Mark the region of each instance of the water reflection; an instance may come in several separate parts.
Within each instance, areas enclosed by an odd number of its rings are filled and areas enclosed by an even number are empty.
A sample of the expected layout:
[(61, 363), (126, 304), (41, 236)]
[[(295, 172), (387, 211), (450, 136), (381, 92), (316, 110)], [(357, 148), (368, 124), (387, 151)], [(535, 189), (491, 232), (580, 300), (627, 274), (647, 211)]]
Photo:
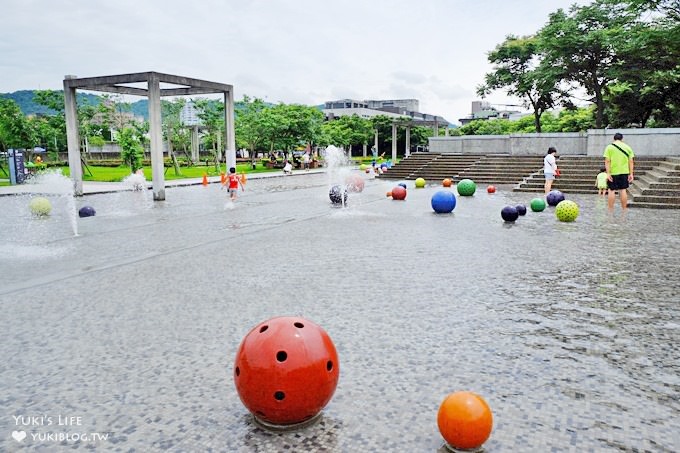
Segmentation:
[[(229, 194), (215, 186), (169, 189), (165, 203), (149, 203), (132, 192), (84, 197), (97, 211), (97, 216), (79, 220), (80, 237), (70, 237), (68, 221), (58, 214), (42, 223), (24, 214), (29, 200), (11, 196), (0, 199), (3, 246), (35, 245), (40, 253), (17, 253), (0, 258), (0, 303), (14, 317), (0, 319), (5, 357), (22, 357), (3, 372), (2, 392), (13, 396), (6, 404), (8, 413), (21, 413), (28, 405), (39, 404), (42, 411), (61, 412), (65, 407), (103, 419), (118, 413), (183, 421), (188, 415), (210, 421), (200, 433), (201, 447), (242, 451), (435, 451), (442, 446), (436, 427), (436, 410), (447, 393), (465, 388), (482, 394), (494, 410), (495, 427), (485, 451), (620, 450), (679, 451), (680, 385), (680, 309), (678, 305), (680, 256), (680, 221), (677, 211), (650, 210), (608, 211), (604, 199), (573, 195), (582, 212), (575, 223), (559, 223), (552, 208), (505, 224), (499, 216), (502, 206), (526, 203), (535, 195), (503, 191), (460, 198), (452, 215), (433, 215), (429, 199), (440, 188), (410, 189), (405, 203), (385, 198), (394, 181), (367, 179), (363, 193), (350, 195), (347, 209), (333, 209), (328, 199), (328, 181), (326, 175), (250, 180), (231, 210), (225, 208)], [(303, 315), (323, 325), (335, 342), (343, 366), (337, 391), (318, 425), (296, 433), (271, 434), (252, 424), (230, 381), (231, 350), (239, 345), (243, 329), (271, 316)], [(137, 423), (137, 433), (121, 444), (125, 448), (142, 450), (163, 439), (158, 427)], [(109, 394), (136, 395), (135, 407), (114, 400), (100, 405), (90, 393), (74, 395), (68, 390), (86, 388), (93, 381)], [(106, 373), (98, 362), (79, 361), (75, 368), (71, 357), (92, 357), (107, 356)], [(193, 400), (167, 397), (189, 390), (201, 394)], [(25, 376), (29, 373), (40, 373), (40, 394)], [(154, 379), (137, 382), (138, 370), (151, 370)], [(30, 338), (41, 338), (40, 348), (25, 348)], [(168, 390), (160, 401), (156, 385)], [(56, 354), (66, 344), (70, 354)]]

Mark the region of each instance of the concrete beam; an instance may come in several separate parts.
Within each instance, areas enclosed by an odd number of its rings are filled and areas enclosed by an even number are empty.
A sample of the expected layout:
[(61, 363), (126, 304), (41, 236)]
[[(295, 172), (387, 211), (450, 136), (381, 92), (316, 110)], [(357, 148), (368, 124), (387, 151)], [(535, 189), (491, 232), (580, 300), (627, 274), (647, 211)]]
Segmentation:
[(150, 72), (144, 72), (142, 73), (136, 73), (108, 76), (104, 76), (84, 78), (78, 78), (68, 79), (64, 81), (65, 86), (75, 88), (88, 89), (88, 87), (107, 86), (114, 86), (118, 84), (148, 82)]
[(147, 97), (148, 95), (148, 91), (142, 88), (130, 87), (115, 85), (104, 85), (100, 86), (90, 86), (85, 89), (86, 90), (104, 92), (110, 92), (122, 94), (133, 95)]
[(208, 94), (221, 93), (221, 90), (216, 90), (211, 88), (191, 87), (185, 88), (167, 88), (161, 89), (161, 97), (170, 96), (194, 95), (197, 94)]
[[(200, 94), (226, 92), (234, 91), (232, 85), (173, 75), (155, 72), (144, 72), (139, 73), (83, 78), (74, 78), (65, 80), (65, 85), (71, 88), (92, 89), (91, 87), (114, 87), (121, 84), (149, 82), (153, 78), (157, 79), (160, 83), (167, 83), (181, 86), (177, 88), (169, 88), (166, 90), (184, 89), (191, 88), (204, 90), (200, 92), (186, 93), (189, 94)], [(172, 95), (170, 90), (167, 95)]]

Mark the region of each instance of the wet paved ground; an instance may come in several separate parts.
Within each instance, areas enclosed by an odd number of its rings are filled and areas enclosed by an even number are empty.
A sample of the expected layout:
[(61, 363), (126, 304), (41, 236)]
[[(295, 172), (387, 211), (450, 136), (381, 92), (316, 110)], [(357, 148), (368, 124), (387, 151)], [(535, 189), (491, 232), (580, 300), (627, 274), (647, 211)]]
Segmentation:
[[(352, 195), (347, 208), (333, 208), (328, 201), (328, 175), (251, 180), (234, 206), (217, 186), (168, 189), (166, 202), (152, 202), (150, 192), (90, 195), (75, 202), (95, 206), (98, 216), (77, 220), (78, 237), (74, 237), (65, 199), (53, 198), (54, 212), (50, 219), (31, 219), (24, 196), (0, 197), (0, 305), (3, 309), (0, 378), (0, 451), (223, 451), (254, 452), (291, 451), (438, 451), (444, 444), (435, 424), (439, 404), (450, 391), (469, 390), (482, 394), (494, 411), (494, 429), (484, 448), (487, 452), (636, 451), (671, 452), (680, 450), (680, 278), (680, 217), (673, 211), (639, 209), (608, 214), (605, 201), (594, 196), (568, 196), (582, 207), (576, 223), (558, 223), (551, 210), (528, 214), (513, 224), (503, 224), (499, 213), (504, 204), (529, 203), (532, 196), (503, 190), (491, 196), (479, 190), (473, 198), (460, 198), (453, 215), (434, 215), (429, 197), (440, 188), (410, 189), (405, 203), (384, 197), (395, 182), (369, 180), (363, 193)], [(338, 349), (341, 370), (337, 391), (317, 424), (295, 433), (269, 433), (256, 426), (239, 400), (232, 379), (233, 360), (241, 339), (260, 321), (280, 315), (301, 315), (325, 327)], [(72, 436), (59, 442), (59, 432)]]

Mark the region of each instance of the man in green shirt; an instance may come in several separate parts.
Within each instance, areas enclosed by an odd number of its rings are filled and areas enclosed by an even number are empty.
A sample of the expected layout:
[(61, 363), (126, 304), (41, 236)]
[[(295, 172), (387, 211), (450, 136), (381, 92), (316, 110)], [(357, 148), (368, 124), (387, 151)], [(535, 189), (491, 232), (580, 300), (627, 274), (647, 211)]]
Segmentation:
[(621, 133), (614, 134), (614, 143), (608, 144), (604, 151), (605, 165), (607, 176), (609, 192), (608, 195), (608, 206), (610, 210), (614, 207), (616, 192), (619, 190), (622, 209), (627, 209), (627, 189), (634, 178), (633, 174), (634, 166), (634, 154), (632, 148), (622, 141), (623, 137)]

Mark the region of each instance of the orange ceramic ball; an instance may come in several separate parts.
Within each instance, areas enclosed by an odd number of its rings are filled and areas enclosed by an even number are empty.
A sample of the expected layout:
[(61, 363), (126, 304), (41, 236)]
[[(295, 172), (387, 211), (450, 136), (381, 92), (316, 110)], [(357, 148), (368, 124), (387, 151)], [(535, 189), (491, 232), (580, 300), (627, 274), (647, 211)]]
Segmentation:
[(452, 180), (447, 178), (442, 181), (443, 187), (451, 187), (452, 185)]
[(487, 188), (487, 192), (491, 194), (495, 193), (496, 191), (496, 187), (492, 185), (489, 185)]
[(392, 193), (393, 192), (389, 191), (387, 193), (386, 191), (386, 196), (388, 197), (392, 197)]
[(337, 353), (333, 343), (327, 333), (319, 326), (307, 319), (299, 317), (278, 317), (262, 322), (250, 331), (243, 340), (237, 353), (234, 368), (234, 380), (239, 397), (248, 410), (262, 423), (280, 426), (292, 425), (304, 422), (316, 416), (330, 400), (335, 391), (339, 376), (339, 363)]
[(472, 392), (460, 391), (448, 395), (444, 400), (439, 408), (437, 420), (440, 432), (448, 444), (457, 449), (475, 449), (481, 446), (490, 436), (493, 422), (492, 413), (486, 401), (480, 396)]

